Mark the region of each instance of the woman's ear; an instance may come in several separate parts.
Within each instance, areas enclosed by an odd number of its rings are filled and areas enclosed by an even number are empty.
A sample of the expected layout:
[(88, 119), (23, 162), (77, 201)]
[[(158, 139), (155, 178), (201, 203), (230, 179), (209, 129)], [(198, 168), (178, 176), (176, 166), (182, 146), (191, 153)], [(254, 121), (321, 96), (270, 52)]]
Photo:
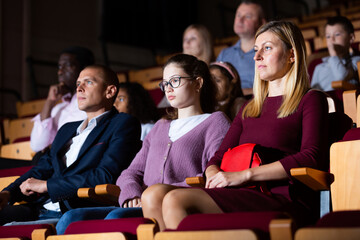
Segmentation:
[(196, 83), (195, 87), (197, 92), (200, 92), (201, 87), (202, 89), (203, 83), (203, 78), (201, 77), (197, 77), (196, 79)]
[(294, 48), (290, 49), (290, 55), (289, 62), (291, 63), (295, 62), (295, 60), (294, 49), (292, 49)]
[(352, 33), (350, 35), (350, 46), (355, 40), (355, 35), (356, 34)]
[(115, 95), (117, 91), (117, 87), (114, 85), (109, 85), (108, 87), (107, 85), (106, 91), (106, 95), (105, 95), (107, 99), (109, 99), (115, 96)]

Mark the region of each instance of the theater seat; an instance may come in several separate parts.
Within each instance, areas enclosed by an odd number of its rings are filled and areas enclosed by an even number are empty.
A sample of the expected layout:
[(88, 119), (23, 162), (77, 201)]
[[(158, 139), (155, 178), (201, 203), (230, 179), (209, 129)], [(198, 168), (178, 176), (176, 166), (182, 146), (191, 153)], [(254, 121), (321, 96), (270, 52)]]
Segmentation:
[[(190, 215), (183, 219), (176, 230), (164, 230), (166, 231), (156, 233), (155, 240), (162, 240), (175, 239), (179, 240), (204, 239), (269, 239), (270, 237), (269, 225), (271, 220), (276, 219), (288, 219), (289, 216), (280, 212), (239, 212), (235, 213), (209, 214), (196, 214)], [(271, 239), (277, 239), (275, 236)]]
[[(46, 239), (50, 240), (80, 239), (127, 239), (140, 240), (153, 239), (154, 231), (158, 231), (157, 225), (155, 221), (151, 219), (145, 218), (138, 218), (111, 219), (107, 220), (96, 220), (80, 221), (72, 223), (68, 226), (66, 230), (64, 235), (57, 235), (51, 236)], [(142, 233), (143, 235), (137, 237), (137, 229), (140, 224), (144, 226), (149, 225), (152, 231), (143, 231)]]
[(48, 235), (57, 233), (53, 225), (49, 224), (34, 224), (32, 225), (26, 225), (4, 226), (0, 226), (0, 239), (7, 238), (24, 239), (41, 240), (45, 240)]
[(342, 239), (351, 240), (356, 240), (360, 239), (360, 211), (339, 211), (330, 213), (321, 218), (314, 226), (300, 229), (296, 232), (295, 236), (295, 240), (319, 239), (334, 240)]

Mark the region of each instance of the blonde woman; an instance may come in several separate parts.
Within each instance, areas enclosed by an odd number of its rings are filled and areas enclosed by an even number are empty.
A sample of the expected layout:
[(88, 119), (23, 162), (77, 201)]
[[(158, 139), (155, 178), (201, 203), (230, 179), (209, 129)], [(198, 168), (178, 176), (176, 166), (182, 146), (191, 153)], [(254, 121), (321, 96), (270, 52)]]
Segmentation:
[(186, 54), (192, 55), (203, 61), (209, 65), (209, 64), (213, 58), (213, 44), (211, 34), (205, 26), (198, 24), (192, 24), (185, 29), (183, 36), (183, 53)]
[[(204, 189), (196, 188), (186, 188), (172, 190), (165, 195), (161, 204), (155, 205), (151, 198), (162, 191), (168, 186), (159, 184), (149, 188), (143, 193), (142, 198), (144, 216), (157, 218), (161, 227), (172, 229), (177, 227), (181, 220), (189, 214), (196, 213), (214, 213), (252, 211), (287, 211), (295, 217), (302, 219), (310, 219), (315, 212), (313, 204), (319, 203), (314, 196), (290, 177), (290, 169), (296, 167), (309, 167), (326, 170), (328, 104), (325, 95), (318, 91), (309, 91), (309, 82), (306, 69), (304, 40), (299, 29), (293, 23), (281, 21), (272, 21), (260, 27), (255, 37), (255, 65), (254, 98), (242, 108), (234, 120), (219, 149), (208, 163), (205, 171), (206, 185)], [(245, 143), (254, 143), (260, 145), (263, 150), (262, 154), (265, 164), (257, 167), (238, 172), (225, 172), (219, 169), (224, 153), (229, 149)], [(266, 182), (269, 192), (265, 193), (255, 188), (248, 188), (247, 185), (254, 185), (260, 182)]]

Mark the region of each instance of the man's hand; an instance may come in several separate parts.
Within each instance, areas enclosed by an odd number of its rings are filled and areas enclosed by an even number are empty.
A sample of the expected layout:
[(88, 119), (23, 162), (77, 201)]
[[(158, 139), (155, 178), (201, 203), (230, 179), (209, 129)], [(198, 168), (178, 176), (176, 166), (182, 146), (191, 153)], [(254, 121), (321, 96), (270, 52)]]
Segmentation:
[(8, 191), (4, 191), (0, 192), (0, 210), (1, 210), (8, 204), (10, 197), (10, 192)]
[(142, 207), (141, 203), (141, 199), (138, 197), (136, 197), (133, 199), (125, 201), (124, 205), (123, 203), (123, 208), (141, 207)]
[(35, 193), (46, 193), (47, 191), (47, 181), (43, 180), (39, 180), (34, 178), (28, 178), (27, 180), (23, 182), (20, 186), (20, 189), (23, 194), (27, 196), (29, 196)]

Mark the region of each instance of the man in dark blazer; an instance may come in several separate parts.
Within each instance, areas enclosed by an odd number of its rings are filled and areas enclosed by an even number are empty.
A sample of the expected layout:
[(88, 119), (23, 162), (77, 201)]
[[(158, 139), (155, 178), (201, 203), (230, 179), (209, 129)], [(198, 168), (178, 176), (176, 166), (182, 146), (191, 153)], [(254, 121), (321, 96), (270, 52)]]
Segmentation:
[[(39, 160), (39, 164), (33, 168), (3, 190), (0, 194), (0, 224), (15, 221), (28, 221), (40, 219), (59, 218), (63, 212), (74, 208), (94, 206), (94, 203), (77, 198), (77, 190), (81, 187), (94, 187), (98, 184), (114, 183), (122, 171), (127, 168), (141, 146), (140, 135), (141, 131), (140, 122), (126, 113), (118, 113), (113, 106), (118, 90), (118, 80), (116, 74), (105, 66), (95, 65), (86, 68), (81, 72), (77, 81), (77, 97), (79, 109), (86, 112), (88, 118), (83, 121), (66, 123), (58, 132), (52, 144), (51, 150)], [(10, 203), (26, 200), (28, 204), (14, 206)]]

